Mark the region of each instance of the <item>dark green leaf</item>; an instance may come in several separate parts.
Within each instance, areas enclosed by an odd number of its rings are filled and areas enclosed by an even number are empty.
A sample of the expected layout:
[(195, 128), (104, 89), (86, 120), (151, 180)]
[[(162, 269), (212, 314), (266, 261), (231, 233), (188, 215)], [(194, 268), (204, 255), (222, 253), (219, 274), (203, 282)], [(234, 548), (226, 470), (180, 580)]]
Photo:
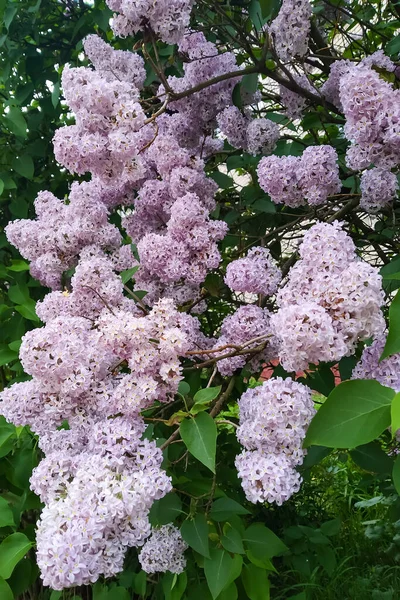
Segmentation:
[(250, 514), (250, 512), (238, 503), (230, 498), (220, 498), (214, 501), (210, 513), (210, 518), (217, 522), (222, 521), (228, 520), (231, 516), (236, 515), (241, 515)]
[(354, 380), (341, 383), (331, 393), (314, 417), (308, 429), (304, 444), (306, 447), (314, 444), (337, 448), (351, 448), (371, 442), (382, 433), (390, 424), (390, 406), (395, 392), (373, 380)]
[(14, 595), (10, 587), (3, 577), (0, 577), (0, 596), (1, 600), (14, 600)]
[(340, 531), (341, 526), (341, 522), (340, 519), (333, 519), (322, 524), (320, 529), (322, 533), (327, 536), (332, 536), (337, 535)]
[(397, 492), (400, 496), (400, 455), (398, 455), (394, 463), (393, 467), (392, 476), (394, 485)]
[(365, 445), (359, 446), (350, 452), (351, 457), (359, 466), (367, 471), (378, 473), (390, 473), (393, 466), (393, 461), (381, 447), (378, 442), (372, 442)]
[(25, 154), (19, 157), (14, 159), (11, 164), (12, 168), (20, 175), (28, 179), (32, 179), (34, 174), (34, 165), (33, 160), (31, 156)]
[(224, 548), (229, 552), (239, 554), (243, 554), (245, 553), (242, 540), (240, 533), (229, 524), (224, 527), (224, 533), (221, 537), (221, 543)]
[(204, 514), (197, 513), (193, 520), (188, 520), (184, 521), (181, 527), (181, 533), (182, 537), (190, 547), (203, 556), (209, 558), (210, 554), (209, 550), (208, 533), (208, 525)]
[(153, 525), (163, 525), (172, 522), (177, 517), (183, 513), (182, 504), (178, 496), (174, 493), (170, 493), (161, 499), (154, 502), (151, 508), (150, 515), (150, 520)]
[(223, 590), (239, 576), (242, 565), (242, 557), (235, 555), (233, 559), (225, 550), (213, 548), (210, 552), (210, 559), (206, 559), (204, 562), (204, 570), (208, 586), (210, 590), (213, 600), (215, 600)]
[(288, 550), (287, 546), (269, 529), (264, 525), (256, 523), (247, 528), (243, 537), (243, 541), (256, 558), (261, 558), (265, 557), (270, 558), (280, 555)]
[(12, 526), (15, 525), (12, 511), (7, 501), (2, 497), (0, 497), (0, 527)]
[(215, 171), (211, 173), (210, 174), (211, 178), (216, 182), (221, 189), (225, 189), (229, 188), (233, 186), (233, 179), (224, 173), (223, 173), (219, 171)]
[(215, 461), (216, 447), (217, 429), (214, 421), (208, 413), (202, 412), (195, 417), (184, 420), (180, 425), (180, 434), (187, 448), (191, 454), (206, 466), (215, 474)]
[(16, 135), (22, 137), (26, 137), (27, 133), (27, 124), (22, 112), (20, 108), (16, 107), (10, 107), (9, 113), (6, 113), (5, 118), (7, 119), (10, 130)]

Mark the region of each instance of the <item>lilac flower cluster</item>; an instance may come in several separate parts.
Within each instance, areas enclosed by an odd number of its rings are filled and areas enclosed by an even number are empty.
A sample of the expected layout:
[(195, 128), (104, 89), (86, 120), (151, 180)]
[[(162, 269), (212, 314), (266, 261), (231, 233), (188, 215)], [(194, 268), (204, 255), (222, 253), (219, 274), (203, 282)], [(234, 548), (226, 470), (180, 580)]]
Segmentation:
[(283, 0), (278, 16), (273, 21), (269, 29), (269, 33), (273, 38), (276, 52), (278, 56), (282, 61), (287, 62), (296, 57), (302, 57), (307, 53), (308, 47), (308, 37), (310, 32), (311, 26), (312, 7), (309, 0)]
[(220, 356), (228, 353), (236, 347), (242, 347), (252, 349), (266, 342), (266, 347), (254, 356), (245, 354), (222, 359), (217, 362), (219, 372), (224, 376), (233, 374), (235, 370), (242, 368), (249, 362), (248, 367), (253, 373), (259, 370), (261, 364), (267, 362), (276, 356), (277, 351), (273, 338), (270, 325), (270, 320), (271, 316), (268, 310), (252, 305), (242, 306), (232, 315), (225, 318), (222, 324), (219, 338), (215, 342), (215, 349), (230, 345), (231, 347), (212, 354), (212, 356)]
[(286, 156), (282, 157), (273, 156), (265, 157), (260, 161), (257, 171), (260, 187), (269, 194), (273, 202), (286, 204), (291, 207), (298, 207), (305, 203), (305, 198), (310, 205), (321, 205), (327, 200), (328, 196), (338, 193), (341, 188), (341, 182), (339, 178), (339, 170), (337, 162), (338, 157), (334, 147), (327, 145), (307, 147), (301, 157)]
[(269, 154), (273, 151), (280, 136), (278, 125), (269, 119), (261, 118), (251, 120), (241, 113), (241, 111), (235, 106), (230, 106), (222, 111), (217, 118), (218, 125), (221, 131), (226, 137), (230, 145), (236, 148), (241, 148), (253, 155), (263, 154), (265, 155)]
[(237, 431), (238, 440), (245, 449), (236, 459), (235, 463), (247, 498), (251, 503), (264, 502), (276, 502), (279, 506), (300, 488), (301, 479), (295, 468), (302, 463), (305, 452), (301, 447), (308, 426), (315, 412), (310, 389), (303, 385), (289, 379), (273, 378), (256, 388), (247, 390), (239, 401), (239, 427)]
[(400, 91), (395, 89), (392, 84), (381, 78), (378, 72), (364, 65), (360, 65), (351, 69), (340, 78), (339, 95), (346, 120), (345, 129), (345, 135), (351, 143), (347, 153), (347, 164), (351, 169), (358, 170), (369, 167), (371, 163), (375, 166), (385, 169), (389, 169), (397, 165), (400, 149), (400, 138), (399, 134), (400, 122)]
[(305, 370), (310, 362), (316, 364), (323, 361), (336, 361), (353, 353), (358, 342), (380, 334), (385, 329), (385, 322), (381, 310), (384, 299), (379, 271), (356, 257), (353, 241), (343, 230), (339, 222), (331, 224), (319, 223), (313, 226), (305, 236), (300, 248), (300, 259), (290, 271), (287, 283), (279, 292), (277, 298), (279, 309), (271, 318), (272, 329), (279, 341), (279, 357), (285, 369), (291, 371)]
[(94, 244), (103, 249), (116, 251), (121, 243), (121, 235), (118, 228), (108, 222), (109, 212), (104, 202), (106, 195), (104, 191), (92, 182), (72, 184), (68, 205), (49, 192), (40, 192), (35, 201), (37, 220), (18, 219), (9, 224), (5, 229), (8, 240), (18, 248), (23, 257), (31, 261), (30, 269), (32, 276), (37, 278), (42, 284), (54, 289), (60, 289), (62, 273), (75, 265), (81, 250), (90, 245)]
[(142, 30), (150, 28), (165, 42), (169, 44), (176, 44), (181, 40), (190, 21), (190, 15), (194, 0), (107, 0), (107, 4), (111, 10), (115, 11), (120, 14), (113, 15), (112, 28), (116, 36), (126, 37)]
[(399, 187), (396, 175), (388, 170), (377, 167), (363, 172), (360, 179), (361, 198), (360, 203), (360, 207), (369, 213), (375, 213), (389, 204), (396, 196)]
[(361, 359), (352, 372), (352, 379), (375, 379), (383, 385), (391, 388), (400, 393), (400, 354), (395, 354), (380, 361), (381, 356), (386, 342), (386, 335), (380, 335), (375, 339), (371, 345), (364, 348)]
[(139, 561), (143, 570), (147, 573), (152, 573), (169, 571), (173, 573), (179, 574), (183, 572), (186, 566), (186, 562), (183, 553), (189, 547), (183, 540), (179, 530), (171, 524), (153, 530), (150, 538), (146, 541), (139, 554)]
[(227, 267), (225, 279), (225, 282), (231, 290), (239, 292), (245, 292), (269, 296), (275, 293), (281, 280), (281, 272), (268, 249), (261, 247), (253, 247), (248, 252), (246, 257), (232, 261)]

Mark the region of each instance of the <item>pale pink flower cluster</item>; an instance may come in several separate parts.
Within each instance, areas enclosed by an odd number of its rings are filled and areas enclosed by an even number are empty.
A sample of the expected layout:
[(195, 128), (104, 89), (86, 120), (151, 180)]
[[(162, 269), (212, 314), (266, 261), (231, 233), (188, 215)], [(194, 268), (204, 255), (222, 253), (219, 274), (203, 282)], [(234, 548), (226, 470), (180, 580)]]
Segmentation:
[(63, 272), (76, 265), (79, 254), (85, 247), (94, 244), (106, 250), (116, 251), (120, 247), (122, 238), (118, 228), (108, 222), (109, 211), (105, 203), (108, 194), (92, 182), (73, 183), (67, 205), (49, 192), (40, 192), (34, 203), (37, 216), (36, 220), (18, 219), (10, 223), (5, 229), (8, 240), (19, 249), (22, 256), (31, 262), (30, 268), (32, 276), (37, 278), (42, 284), (54, 289), (60, 289)]
[(176, 44), (181, 40), (190, 21), (190, 16), (194, 0), (108, 0), (106, 2), (110, 9), (119, 13), (114, 15), (112, 23), (112, 28), (116, 36), (126, 37), (142, 30), (151, 29), (165, 42), (171, 44)]
[(280, 136), (279, 128), (277, 124), (270, 120), (265, 118), (251, 119), (242, 114), (240, 110), (235, 106), (230, 106), (222, 111), (217, 118), (218, 125), (221, 131), (226, 137), (230, 145), (236, 148), (241, 148), (253, 155), (261, 154), (265, 155), (269, 154), (273, 151)]
[(305, 452), (301, 447), (308, 426), (315, 412), (310, 389), (305, 386), (290, 379), (272, 378), (261, 385), (245, 392), (239, 400), (239, 427), (237, 431), (237, 439), (245, 449), (236, 458), (235, 462), (247, 499), (251, 502), (273, 502), (280, 505), (300, 488), (301, 479), (295, 468), (303, 462)]
[(276, 262), (272, 257), (269, 249), (261, 247), (253, 247), (248, 252), (246, 257), (235, 260), (228, 264), (225, 278), (225, 282), (232, 291), (268, 295), (273, 295), (276, 291), (281, 280), (281, 272)]
[(313, 226), (306, 234), (299, 250), (301, 258), (290, 271), (286, 285), (280, 289), (277, 298), (279, 309), (271, 318), (272, 329), (279, 342), (279, 357), (285, 369), (289, 371), (296, 371), (308, 368), (309, 363), (336, 361), (353, 353), (358, 342), (380, 334), (385, 329), (385, 322), (381, 310), (384, 300), (381, 276), (376, 268), (357, 258), (352, 240), (343, 230), (339, 222), (331, 224), (319, 223)]
[(269, 32), (273, 39), (276, 52), (278, 56), (282, 61), (287, 62), (296, 57), (302, 57), (307, 53), (308, 47), (308, 37), (310, 32), (311, 26), (312, 7), (309, 0), (283, 0), (278, 16), (272, 21)]
[[(293, 120), (302, 118), (303, 112), (307, 102), (307, 98), (303, 95), (291, 90), (287, 87), (281, 84), (279, 88), (281, 101), (285, 110), (285, 113), (287, 117)], [(316, 92), (305, 73), (301, 74), (293, 73), (292, 78), (297, 85), (301, 88), (315, 94)]]
[(217, 364), (219, 372), (224, 376), (231, 375), (238, 369), (242, 368), (248, 363), (248, 369), (253, 372), (259, 371), (261, 365), (276, 357), (277, 351), (271, 330), (270, 321), (271, 315), (269, 311), (253, 305), (242, 306), (233, 314), (225, 318), (222, 324), (220, 335), (216, 341), (214, 348), (220, 348), (230, 344), (233, 347), (222, 350), (218, 353), (212, 353), (212, 356), (221, 356), (234, 351), (235, 347), (239, 347), (244, 346), (243, 350), (255, 348), (261, 344), (266, 343), (265, 349), (261, 350), (255, 355), (244, 354), (230, 357), (219, 360)]
[(363, 172), (360, 179), (361, 198), (360, 203), (360, 207), (369, 213), (374, 213), (387, 206), (393, 201), (396, 196), (399, 187), (396, 175), (388, 170), (377, 167)]
[(269, 194), (273, 202), (278, 204), (282, 203), (294, 208), (305, 204), (306, 199), (310, 205), (322, 205), (330, 195), (338, 194), (341, 188), (341, 182), (339, 176), (338, 158), (335, 149), (327, 144), (320, 146), (310, 146), (305, 149), (301, 157), (286, 156), (280, 157), (274, 155), (262, 158), (257, 169), (259, 184), (264, 191)]
[(146, 573), (153, 573), (169, 571), (173, 573), (179, 574), (183, 572), (186, 566), (186, 560), (183, 554), (188, 547), (182, 538), (179, 529), (170, 524), (153, 530), (150, 538), (146, 541), (139, 554), (139, 561), (142, 568)]
[(340, 92), (340, 99), (346, 120), (344, 131), (347, 138), (351, 143), (347, 153), (347, 164), (351, 169), (358, 170), (366, 168), (372, 164), (377, 167), (388, 169), (396, 166), (399, 162), (400, 144), (400, 90), (394, 88), (392, 84), (381, 78), (378, 72), (366, 66), (361, 65), (351, 69), (341, 77), (339, 86)]
[(386, 335), (381, 335), (376, 338), (371, 345), (364, 348), (361, 359), (352, 372), (352, 379), (372, 379), (376, 380), (383, 385), (391, 388), (400, 393), (400, 354), (395, 354), (379, 361), (386, 343)]

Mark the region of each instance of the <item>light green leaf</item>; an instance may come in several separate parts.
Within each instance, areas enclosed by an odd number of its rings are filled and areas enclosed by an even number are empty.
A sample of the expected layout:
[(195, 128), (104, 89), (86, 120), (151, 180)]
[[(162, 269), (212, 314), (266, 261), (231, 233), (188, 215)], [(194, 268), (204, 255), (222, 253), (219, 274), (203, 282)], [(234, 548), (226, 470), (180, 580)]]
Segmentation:
[(14, 600), (14, 595), (10, 587), (3, 577), (0, 577), (0, 596), (1, 600)]
[(400, 495), (400, 455), (398, 455), (394, 463), (392, 474), (393, 482), (396, 490), (399, 495)]
[(18, 359), (18, 352), (13, 351), (7, 348), (5, 349), (0, 349), (0, 366), (3, 366), (17, 359)]
[[(13, 526), (15, 525), (13, 514), (13, 513), (7, 501), (2, 497), (0, 497), (0, 527)], [(1, 594), (0, 597), (1, 599)]]
[(15, 307), (16, 311), (20, 314), (25, 318), (36, 322), (40, 322), (40, 320), (36, 313), (36, 312), (35, 308), (36, 304), (33, 300), (28, 303), (28, 302), (23, 305), (17, 306)]
[(224, 550), (214, 548), (210, 552), (210, 559), (206, 559), (204, 562), (204, 570), (208, 586), (214, 600), (218, 597), (221, 592), (239, 576), (242, 565), (242, 557), (237, 555), (233, 558)]
[(34, 165), (32, 157), (26, 154), (14, 159), (11, 164), (13, 170), (14, 170), (19, 174), (24, 177), (28, 179), (32, 179), (34, 174)]
[(194, 404), (190, 410), (191, 414), (197, 414), (202, 411), (205, 410), (208, 404), (218, 397), (222, 386), (206, 388), (200, 390), (195, 394), (194, 399)]
[(244, 565), (242, 573), (242, 580), (247, 596), (251, 600), (269, 600), (270, 596), (270, 585), (267, 572), (265, 570), (258, 567), (253, 564)]
[(210, 556), (208, 536), (208, 525), (204, 514), (198, 513), (193, 520), (185, 520), (180, 529), (182, 537), (190, 547), (203, 556), (209, 558)]
[(248, 548), (256, 558), (265, 558), (263, 557), (271, 558), (280, 555), (288, 550), (287, 546), (269, 529), (265, 526), (259, 523), (256, 523), (251, 525), (247, 528), (243, 537), (244, 542)]
[(396, 295), (391, 304), (389, 310), (389, 329), (384, 349), (382, 354), (379, 360), (382, 360), (387, 357), (400, 352), (400, 289)]
[(202, 412), (193, 418), (185, 419), (180, 425), (180, 434), (187, 448), (191, 454), (206, 466), (215, 474), (215, 463), (216, 447), (217, 429), (214, 421), (208, 413)]
[(30, 301), (29, 291), (28, 287), (24, 284), (12, 285), (8, 290), (8, 296), (11, 301), (16, 304), (24, 304)]
[(59, 81), (54, 84), (53, 89), (51, 95), (52, 104), (54, 108), (56, 108), (59, 102), (60, 94), (60, 83)]
[(400, 393), (397, 393), (394, 397), (392, 401), (391, 408), (391, 425), (392, 437), (394, 437), (396, 433), (400, 428)]
[(220, 498), (214, 501), (210, 513), (210, 518), (217, 522), (221, 521), (225, 521), (234, 515), (239, 515), (250, 514), (250, 512), (238, 503), (230, 498)]
[(7, 580), (12, 573), (15, 566), (25, 555), (33, 545), (23, 533), (18, 532), (10, 535), (4, 539), (0, 546), (0, 576)]
[(136, 273), (139, 268), (139, 266), (136, 266), (129, 269), (122, 271), (120, 274), (123, 284), (125, 284), (132, 279), (133, 275)]
[(29, 265), (26, 261), (17, 259), (13, 259), (12, 262), (11, 266), (6, 267), (8, 270), (16, 272), (27, 271), (29, 270)]
[(379, 436), (390, 424), (390, 406), (395, 393), (392, 389), (383, 386), (374, 380), (355, 380), (342, 382), (329, 395), (314, 417), (308, 429), (304, 444), (305, 447), (315, 444), (323, 446), (338, 448), (351, 448), (371, 442)]

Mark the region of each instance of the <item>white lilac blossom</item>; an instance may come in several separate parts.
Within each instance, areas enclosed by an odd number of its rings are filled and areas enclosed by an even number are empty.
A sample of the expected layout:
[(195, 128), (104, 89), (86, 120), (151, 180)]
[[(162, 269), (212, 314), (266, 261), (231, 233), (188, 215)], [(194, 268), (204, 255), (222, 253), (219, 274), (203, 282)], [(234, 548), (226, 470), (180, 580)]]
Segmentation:
[(261, 160), (257, 170), (259, 182), (262, 189), (270, 195), (273, 202), (286, 204), (291, 207), (298, 207), (305, 203), (305, 198), (310, 205), (321, 205), (327, 200), (328, 196), (338, 193), (341, 188), (341, 182), (339, 178), (339, 169), (337, 161), (338, 157), (334, 148), (328, 145), (310, 146), (305, 149), (301, 157), (286, 156), (282, 157), (272, 156), (266, 157)]
[(281, 279), (281, 272), (271, 254), (267, 248), (259, 247), (254, 247), (249, 250), (246, 257), (232, 261), (227, 267), (225, 281), (229, 288), (233, 291), (267, 295), (273, 295), (276, 291)]
[(360, 179), (361, 198), (360, 203), (360, 207), (369, 213), (374, 213), (390, 204), (396, 196), (399, 187), (396, 175), (388, 170), (380, 168), (373, 168), (363, 172)]
[(386, 358), (381, 361), (380, 360), (386, 341), (385, 335), (381, 335), (375, 339), (371, 345), (364, 348), (361, 359), (352, 372), (352, 379), (372, 379), (376, 380), (383, 385), (391, 388), (400, 393), (400, 354), (395, 354)]
[(285, 62), (289, 61), (295, 57), (302, 57), (307, 53), (308, 47), (308, 38), (311, 27), (312, 8), (309, 0), (283, 0), (281, 8), (278, 15), (270, 25), (269, 32), (273, 39), (276, 52), (279, 58)]
[(179, 574), (183, 572), (186, 566), (186, 561), (183, 554), (188, 547), (182, 538), (179, 530), (171, 524), (162, 526), (158, 529), (153, 529), (150, 538), (146, 541), (139, 554), (139, 561), (142, 568), (146, 573), (153, 573), (169, 571), (173, 573)]
[(313, 226), (305, 236), (300, 248), (300, 259), (290, 271), (287, 282), (279, 291), (277, 298), (279, 309), (271, 318), (272, 329), (279, 342), (279, 357), (285, 369), (289, 371), (297, 371), (307, 368), (309, 363), (317, 364), (322, 361), (336, 361), (353, 353), (358, 342), (380, 334), (385, 329), (385, 322), (381, 310), (384, 300), (381, 276), (376, 268), (359, 259), (355, 254), (353, 242), (342, 229), (340, 223), (336, 222), (332, 224), (320, 223)]
[(247, 499), (252, 502), (276, 502), (279, 506), (300, 488), (301, 478), (294, 468), (303, 462), (305, 452), (301, 447), (308, 426), (315, 412), (310, 389), (303, 385), (288, 379), (272, 378), (261, 385), (245, 392), (239, 400), (239, 426), (237, 430), (237, 439), (245, 449), (237, 458), (235, 462)]

